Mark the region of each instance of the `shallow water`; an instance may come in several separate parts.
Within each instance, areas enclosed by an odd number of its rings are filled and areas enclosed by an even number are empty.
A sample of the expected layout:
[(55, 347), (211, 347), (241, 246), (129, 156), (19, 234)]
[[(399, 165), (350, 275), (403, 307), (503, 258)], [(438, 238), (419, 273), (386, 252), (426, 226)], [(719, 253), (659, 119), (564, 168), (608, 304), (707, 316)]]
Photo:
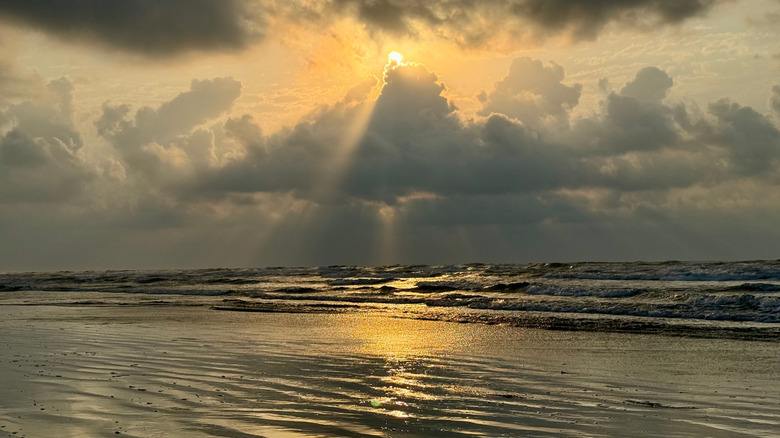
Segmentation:
[(668, 334), (684, 336), (780, 341), (780, 261), (748, 261), (744, 262), (708, 262), (528, 264), (470, 264), (466, 265), (365, 267), (345, 266), (302, 268), (210, 269), (193, 270), (14, 273), (0, 274), (0, 304), (155, 305), (209, 305), (217, 309), (307, 313), (380, 311), (412, 318), (573, 330)]
[(6, 395), (0, 402), (0, 430), (20, 436), (104, 436), (117, 433), (126, 436), (328, 437), (603, 436), (711, 437), (772, 436), (780, 427), (780, 343), (610, 333), (551, 331), (512, 327), (389, 318), (366, 313), (330, 314), (301, 314), (216, 312), (200, 307), (163, 306), (155, 307), (1, 306), (0, 379)]

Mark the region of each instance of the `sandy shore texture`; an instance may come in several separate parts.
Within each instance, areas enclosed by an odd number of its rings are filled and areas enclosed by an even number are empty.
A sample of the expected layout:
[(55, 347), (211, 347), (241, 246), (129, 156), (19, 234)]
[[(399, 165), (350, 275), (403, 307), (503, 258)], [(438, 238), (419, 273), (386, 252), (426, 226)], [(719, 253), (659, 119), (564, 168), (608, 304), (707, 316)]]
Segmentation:
[(780, 437), (780, 343), (612, 333), (574, 332), (404, 319), (368, 314), (303, 314), (224, 312), (201, 307), (171, 306), (0, 306), (0, 437), (94, 437), (117, 436), (148, 437), (572, 437)]

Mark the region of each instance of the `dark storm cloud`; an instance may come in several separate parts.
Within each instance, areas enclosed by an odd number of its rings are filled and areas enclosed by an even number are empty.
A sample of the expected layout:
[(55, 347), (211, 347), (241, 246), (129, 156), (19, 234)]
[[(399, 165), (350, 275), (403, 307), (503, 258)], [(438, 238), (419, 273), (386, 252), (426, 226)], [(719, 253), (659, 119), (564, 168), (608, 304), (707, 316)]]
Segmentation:
[(731, 158), (730, 162), (739, 174), (748, 175), (758, 175), (772, 170), (776, 160), (780, 155), (780, 132), (774, 124), (763, 115), (749, 107), (745, 107), (726, 99), (722, 99), (709, 105), (709, 110), (717, 119), (718, 123), (712, 127), (712, 141), (726, 148)]
[(221, 0), (4, 0), (0, 5), (0, 19), (33, 27), (63, 40), (78, 41), (153, 57), (163, 57), (193, 51), (229, 51), (242, 49), (266, 36), (267, 17), (273, 16), (274, 20), (312, 23), (327, 26), (338, 16), (353, 16), (370, 30), (400, 35), (415, 35), (425, 28), (464, 45), (482, 45), (498, 32), (506, 32), (516, 36), (530, 32), (538, 36), (567, 34), (575, 40), (595, 38), (603, 27), (611, 23), (649, 27), (678, 23), (695, 16), (707, 13), (719, 0), (529, 0), (468, 2), (461, 0), (327, 0), (311, 2), (301, 0), (283, 1)]
[[(347, 165), (333, 190), (337, 198), (395, 203), (397, 198), (418, 191), (445, 194), (490, 194), (535, 190), (556, 187), (578, 177), (583, 171), (574, 165), (566, 148), (541, 142), (532, 130), (501, 115), (496, 115), (477, 125), (463, 123), (457, 115), (455, 107), (442, 94), (444, 87), (435, 75), (421, 65), (408, 64), (387, 70), (384, 86), (362, 136), (348, 159)], [(311, 119), (300, 123), (290, 130), (259, 140), (259, 129), (250, 119), (230, 120), (224, 128), (233, 138), (246, 138), (245, 132), (252, 133), (245, 157), (201, 177), (193, 189), (197, 191), (256, 192), (293, 192), (298, 197), (318, 201), (325, 195), (320, 187), (330, 170), (339, 164), (333, 160), (344, 146), (344, 131), (353, 125), (367, 103), (352, 104), (342, 103), (325, 109)]]
[[(385, 85), (377, 101), (366, 133), (354, 155), (354, 161), (345, 178), (343, 190), (355, 196), (392, 203), (394, 198), (417, 191), (447, 194), (503, 193), (541, 189), (565, 183), (579, 174), (579, 169), (573, 169), (566, 150), (554, 144), (546, 144), (538, 139), (534, 131), (501, 115), (492, 116), (484, 123), (476, 124), (464, 123), (456, 114), (455, 107), (442, 96), (445, 87), (438, 82), (438, 78), (423, 66), (411, 64), (395, 67), (386, 72)], [(537, 76), (545, 73), (542, 69), (528, 73), (526, 78), (530, 84), (539, 83)], [(532, 117), (537, 119), (547, 114), (548, 108), (534, 107), (539, 113)]]
[[(378, 0), (367, 2), (358, 2), (358, 14), (361, 19), (378, 27), (384, 30), (394, 32), (404, 32), (408, 31), (405, 18), (408, 12), (404, 7), (394, 3), (389, 0)], [(422, 8), (417, 10), (416, 15), (428, 9)], [(423, 16), (428, 16), (428, 14), (423, 14)]]
[(66, 40), (80, 40), (152, 56), (162, 56), (195, 50), (228, 50), (241, 49), (258, 36), (259, 18), (251, 12), (244, 0), (117, 0), (113, 1), (95, 0), (3, 0), (0, 4), (0, 17), (26, 24)]
[[(485, 113), (494, 113), (482, 122), (465, 122), (456, 116), (455, 109), (441, 95), (443, 87), (423, 66), (402, 66), (387, 72), (388, 80), (375, 106), (373, 116), (344, 181), (343, 191), (357, 197), (390, 203), (411, 193), (425, 192), (448, 196), (528, 194), (561, 189), (601, 188), (612, 190), (663, 190), (674, 187), (687, 187), (701, 182), (702, 174), (714, 167), (714, 159), (698, 155), (696, 148), (686, 143), (686, 133), (675, 117), (673, 108), (658, 101), (660, 90), (668, 89), (666, 81), (647, 80), (647, 69), (642, 70), (625, 88), (642, 97), (651, 96), (650, 101), (612, 92), (605, 100), (602, 113), (579, 120), (570, 128), (559, 123), (538, 123), (551, 115), (555, 121), (568, 120), (568, 113), (579, 97), (579, 87), (562, 85), (562, 71), (556, 66), (544, 67), (538, 61), (520, 59), (512, 65), (526, 67), (523, 74), (511, 74), (500, 82), (485, 103)], [(659, 70), (652, 78), (669, 77)], [(509, 119), (506, 114), (522, 120)]]
[(568, 135), (573, 139), (589, 139), (580, 149), (584, 152), (602, 155), (613, 155), (636, 151), (650, 151), (674, 146), (679, 143), (681, 132), (674, 119), (671, 109), (665, 106), (643, 102), (631, 97), (610, 93), (604, 101), (602, 117), (577, 120)]
[[(334, 0), (339, 7), (351, 6), (356, 10), (358, 17), (372, 28), (392, 33), (413, 31), (415, 23), (422, 23), (427, 27), (456, 29), (464, 41), (480, 41), (485, 37), (483, 33), (518, 25), (507, 20), (514, 17), (533, 25), (543, 34), (568, 34), (577, 39), (594, 39), (601, 29), (609, 23), (653, 25), (675, 24), (696, 16), (702, 15), (709, 11), (720, 0), (528, 0), (467, 2), (460, 0), (421, 1), (417, 0)], [(488, 23), (478, 29), (472, 28), (476, 22)]]
[[(407, 64), (387, 69), (385, 83), (364, 132), (350, 155), (341, 175), (326, 202), (357, 200), (395, 205), (416, 194), (429, 194), (427, 204), (439, 202), (437, 198), (517, 195), (524, 196), (557, 190), (602, 189), (629, 192), (689, 187), (729, 178), (718, 163), (721, 159), (741, 167), (753, 161), (736, 152), (732, 138), (741, 134), (747, 151), (764, 151), (762, 157), (769, 157), (766, 144), (777, 133), (750, 116), (713, 111), (717, 118), (692, 121), (685, 108), (667, 105), (662, 101), (673, 80), (657, 68), (644, 68), (618, 93), (610, 93), (604, 100), (602, 113), (576, 120), (571, 127), (559, 123), (545, 124), (542, 120), (566, 121), (579, 96), (579, 87), (562, 85), (562, 69), (554, 64), (547, 68), (535, 60), (519, 59), (512, 67), (525, 67), (519, 75), (516, 70), (500, 82), (485, 102), (486, 120), (474, 122), (461, 120), (454, 105), (443, 96), (445, 86), (423, 65)], [(343, 146), (343, 131), (354, 125), (365, 104), (344, 102), (324, 109), (288, 131), (264, 138), (259, 127), (249, 117), (228, 120), (224, 128), (227, 136), (245, 144), (246, 156), (202, 175), (192, 189), (196, 192), (289, 192), (302, 199), (326, 203), (321, 187), (329, 170), (340, 165), (334, 160)]]
[(639, 23), (648, 19), (659, 24), (674, 24), (707, 12), (718, 1), (714, 0), (516, 0), (511, 7), (518, 15), (525, 17), (551, 31), (570, 31), (575, 38), (594, 39), (599, 31), (610, 22)]

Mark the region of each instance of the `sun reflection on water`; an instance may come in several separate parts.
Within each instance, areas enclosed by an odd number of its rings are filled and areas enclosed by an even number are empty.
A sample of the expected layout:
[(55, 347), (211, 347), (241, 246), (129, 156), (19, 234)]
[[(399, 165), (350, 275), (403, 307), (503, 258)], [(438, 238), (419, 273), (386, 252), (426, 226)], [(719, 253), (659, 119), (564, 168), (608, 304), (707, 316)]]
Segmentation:
[(367, 354), (384, 357), (388, 362), (400, 362), (438, 355), (458, 347), (465, 341), (453, 331), (442, 330), (443, 324), (432, 322), (428, 324), (423, 322), (412, 325), (406, 320), (391, 318), (379, 318), (368, 317), (356, 319), (348, 328), (350, 337), (362, 343), (362, 350)]
[(361, 343), (361, 350), (365, 354), (381, 359), (366, 377), (366, 381), (371, 390), (365, 401), (380, 414), (397, 418), (415, 418), (419, 413), (420, 407), (423, 403), (438, 400), (447, 394), (448, 388), (441, 379), (434, 378), (445, 365), (441, 357), (456, 348), (465, 340), (456, 331), (442, 330), (443, 326), (437, 323), (421, 323), (410, 325), (408, 321), (390, 318), (369, 318), (355, 319), (349, 329), (351, 337)]

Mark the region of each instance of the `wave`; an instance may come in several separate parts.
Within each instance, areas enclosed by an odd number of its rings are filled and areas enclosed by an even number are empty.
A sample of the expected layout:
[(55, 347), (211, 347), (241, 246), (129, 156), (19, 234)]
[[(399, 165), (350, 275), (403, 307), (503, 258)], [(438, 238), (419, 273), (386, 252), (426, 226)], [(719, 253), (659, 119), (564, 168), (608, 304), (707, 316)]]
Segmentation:
[(319, 290), (314, 288), (309, 287), (297, 286), (290, 286), (286, 287), (279, 288), (274, 290), (274, 292), (280, 292), (290, 294), (298, 294), (315, 293)]
[(622, 298), (631, 297), (648, 292), (647, 288), (616, 288), (594, 287), (571, 286), (556, 284), (552, 285), (546, 284), (533, 284), (526, 288), (525, 293), (533, 295), (568, 296), (571, 297), (591, 297), (614, 298)]
[[(131, 271), (97, 271), (0, 274), (0, 302), (28, 302), (40, 304), (57, 301), (85, 301), (85, 293), (164, 295), (166, 300), (176, 303), (176, 296), (230, 297), (298, 304), (309, 302), (325, 305), (394, 306), (398, 308), (411, 305), (429, 309), (446, 309), (450, 311), (480, 311), (514, 315), (533, 313), (552, 315), (572, 314), (587, 317), (655, 318), (660, 324), (663, 319), (709, 321), (740, 321), (775, 324), (780, 323), (780, 261), (716, 262), (690, 262), (670, 261), (655, 263), (573, 263), (433, 265), (349, 266)], [(89, 300), (101, 301), (99, 295), (90, 295)], [(115, 296), (110, 301), (120, 301), (126, 298)]]
[(757, 292), (780, 292), (780, 284), (754, 283), (744, 283), (740, 285), (727, 287), (723, 288), (723, 290), (728, 291), (734, 291)]
[(742, 295), (707, 295), (694, 297), (689, 300), (689, 304), (695, 308), (715, 310), (720, 311), (732, 309), (736, 309), (746, 311), (756, 311), (759, 315), (763, 315), (767, 318), (773, 317), (771, 322), (780, 322), (780, 297), (776, 296), (761, 296), (757, 297), (750, 294), (744, 294)]
[(565, 266), (553, 266), (539, 267), (544, 278), (595, 280), (652, 281), (684, 281), (695, 282), (756, 281), (767, 280), (780, 281), (780, 261), (724, 262), (712, 262), (702, 263), (677, 261), (658, 263), (582, 263)]
[(612, 315), (720, 321), (747, 321), (767, 323), (780, 323), (780, 297), (758, 297), (751, 295), (724, 296), (720, 295), (708, 295), (691, 297), (681, 302), (662, 302), (622, 300), (591, 297), (574, 300), (562, 299), (549, 299), (533, 296), (497, 297), (471, 293), (453, 292), (444, 292), (433, 294), (408, 295), (402, 291), (389, 291), (379, 294), (361, 291), (348, 294), (330, 293), (323, 291), (303, 291), (296, 293), (254, 292), (243, 295), (253, 299), (279, 301), (310, 301), (336, 303), (351, 303), (397, 305), (423, 305), (430, 307), (455, 308), (518, 312), (564, 313), (586, 315)]
[(374, 285), (383, 284), (397, 280), (393, 277), (387, 277), (385, 278), (342, 278), (328, 281), (329, 284), (333, 286), (355, 286)]
[(483, 287), (482, 290), (486, 292), (512, 292), (525, 291), (532, 284), (526, 281), (520, 281), (522, 282), (504, 283), (499, 283), (493, 284), (489, 286)]

